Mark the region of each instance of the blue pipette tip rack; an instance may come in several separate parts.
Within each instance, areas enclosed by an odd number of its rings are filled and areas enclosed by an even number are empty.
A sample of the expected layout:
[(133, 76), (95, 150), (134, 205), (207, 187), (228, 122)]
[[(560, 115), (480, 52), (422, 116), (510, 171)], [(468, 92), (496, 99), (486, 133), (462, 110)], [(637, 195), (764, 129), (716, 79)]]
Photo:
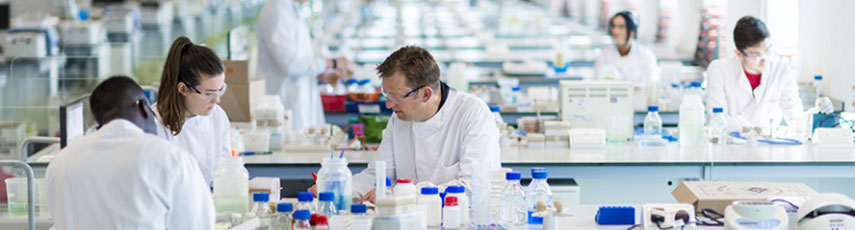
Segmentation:
[(601, 206), (597, 212), (595, 219), (598, 225), (635, 225), (635, 208), (628, 206)]

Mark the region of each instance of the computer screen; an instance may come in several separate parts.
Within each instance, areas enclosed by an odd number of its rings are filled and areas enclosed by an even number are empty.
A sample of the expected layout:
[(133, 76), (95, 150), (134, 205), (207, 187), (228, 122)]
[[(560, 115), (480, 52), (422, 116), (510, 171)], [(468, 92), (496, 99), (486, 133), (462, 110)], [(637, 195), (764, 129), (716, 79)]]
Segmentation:
[(63, 148), (73, 141), (85, 135), (86, 128), (86, 120), (84, 115), (86, 111), (84, 103), (88, 100), (88, 96), (85, 96), (60, 106), (60, 147)]
[(11, 15), (10, 10), (10, 6), (8, 2), (3, 2), (1, 3), (0, 4), (0, 30), (8, 30), (10, 26)]

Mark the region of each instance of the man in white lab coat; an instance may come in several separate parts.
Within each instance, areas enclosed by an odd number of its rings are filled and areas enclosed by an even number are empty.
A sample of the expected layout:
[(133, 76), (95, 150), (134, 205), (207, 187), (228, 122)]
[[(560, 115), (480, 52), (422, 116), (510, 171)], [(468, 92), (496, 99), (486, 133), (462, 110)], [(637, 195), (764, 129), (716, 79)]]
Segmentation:
[(723, 108), (728, 125), (728, 131), (741, 131), (743, 127), (762, 127), (764, 133), (768, 133), (770, 129), (774, 130), (781, 122), (781, 118), (784, 118), (791, 131), (798, 133), (804, 132), (806, 125), (804, 118), (803, 107), (798, 94), (798, 87), (795, 81), (795, 77), (788, 65), (772, 55), (768, 41), (769, 33), (764, 23), (759, 19), (749, 16), (745, 16), (738, 21), (734, 29), (733, 36), (736, 47), (736, 57), (714, 60), (707, 69), (706, 107), (710, 115), (712, 109), (718, 107)]
[(212, 229), (215, 221), (215, 212), (212, 199), (194, 158), (176, 146), (156, 136), (157, 126), (155, 116), (143, 94), (142, 90), (132, 79), (125, 77), (113, 77), (104, 81), (94, 89), (90, 97), (90, 106), (96, 122), (99, 126), (97, 131), (73, 142), (58, 153), (48, 166), (46, 176), (49, 207), (57, 229), (69, 230), (122, 229)]
[(266, 94), (279, 94), (285, 108), (293, 111), (292, 124), (292, 130), (300, 130), (325, 123), (320, 96), (320, 92), (317, 81), (336, 82), (339, 76), (332, 69), (342, 69), (347, 68), (349, 62), (344, 58), (330, 59), (324, 59), (318, 54), (313, 51), (312, 38), (306, 22), (306, 17), (301, 11), (300, 4), (309, 0), (268, 0), (262, 8), (257, 22), (256, 31), (258, 42), (258, 52), (257, 61), (258, 75), (266, 79)]

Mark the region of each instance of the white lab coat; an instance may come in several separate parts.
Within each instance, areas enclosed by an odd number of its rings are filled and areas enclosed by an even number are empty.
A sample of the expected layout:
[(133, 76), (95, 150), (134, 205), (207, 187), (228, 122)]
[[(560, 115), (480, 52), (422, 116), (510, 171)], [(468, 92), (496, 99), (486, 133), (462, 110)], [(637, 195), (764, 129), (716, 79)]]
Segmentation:
[(231, 152), (230, 123), (226, 114), (219, 105), (215, 105), (209, 116), (197, 116), (186, 118), (181, 132), (176, 136), (162, 123), (162, 118), (155, 105), (154, 110), (158, 120), (158, 135), (172, 143), (178, 145), (195, 158), (207, 185), (212, 186), (213, 180), (213, 175), (219, 159), (223, 157), (229, 157)]
[(752, 90), (742, 66), (741, 60), (737, 57), (719, 59), (712, 62), (707, 69), (706, 104), (707, 113), (712, 114), (713, 107), (723, 107), (729, 131), (740, 131), (745, 126), (759, 126), (766, 130), (773, 124), (772, 128), (780, 124), (782, 116), (789, 126), (793, 127), (794, 131), (803, 132), (806, 125), (803, 116), (803, 108), (798, 93), (798, 88), (793, 73), (785, 63), (776, 58), (767, 58), (760, 83), (756, 89)]
[(628, 81), (636, 83), (658, 82), (659, 77), (657, 59), (653, 52), (638, 42), (634, 41), (627, 56), (621, 56), (616, 45), (611, 45), (603, 48), (602, 53), (595, 61), (595, 78), (599, 78), (605, 67), (610, 66), (616, 68), (620, 75), (620, 79), (613, 79)]
[(301, 13), (297, 4), (292, 0), (270, 0), (265, 3), (260, 13), (256, 27), (256, 31), (258, 42), (258, 75), (266, 79), (266, 86), (267, 94), (276, 94), (280, 95), (284, 107), (293, 112), (292, 123), (292, 130), (302, 130), (312, 126), (324, 124), (324, 119), (319, 88), (315, 77), (323, 71), (326, 65), (325, 61), (313, 52), (310, 34), (304, 17)]
[[(428, 181), (441, 187), (449, 185), (465, 185), (468, 191), (487, 195), (490, 191), (472, 191), (472, 183), (484, 182), (489, 183), (490, 172), (473, 173), (474, 164), (481, 164), (483, 170), (493, 170), (500, 167), (499, 132), (494, 118), (485, 102), (476, 96), (450, 89), (445, 103), (435, 116), (426, 121), (403, 121), (393, 114), (384, 132), (382, 141), (374, 159), (386, 161), (386, 175), (394, 181), (398, 178), (411, 178), (416, 183)], [(374, 188), (375, 180), (374, 162), (369, 162), (368, 168), (353, 177), (353, 189), (355, 197), (360, 197)], [(475, 187), (489, 188), (489, 184)], [(485, 178), (475, 178), (476, 174)]]
[(131, 229), (212, 229), (215, 222), (215, 211), (210, 193), (201, 175), (194, 159), (184, 152), (181, 148), (153, 135), (144, 133), (139, 127), (127, 120), (117, 119), (108, 123), (95, 132), (74, 142), (58, 153), (48, 166), (46, 174), (48, 201), (56, 229), (66, 230)]

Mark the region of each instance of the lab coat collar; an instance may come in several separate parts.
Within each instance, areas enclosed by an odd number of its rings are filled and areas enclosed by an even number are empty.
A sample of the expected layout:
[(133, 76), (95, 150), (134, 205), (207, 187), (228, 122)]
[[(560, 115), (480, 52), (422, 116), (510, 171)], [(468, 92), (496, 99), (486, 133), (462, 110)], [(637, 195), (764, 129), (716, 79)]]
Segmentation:
[(748, 79), (741, 61), (738, 57), (733, 57), (734, 60), (739, 68), (739, 73), (740, 79), (738, 79), (739, 85), (742, 90), (746, 90), (753, 98), (756, 103), (756, 98), (762, 97), (766, 91), (768, 79), (771, 75), (768, 60), (764, 65), (764, 69), (761, 75), (761, 80), (759, 84), (756, 89), (752, 89), (750, 83)]
[(100, 127), (96, 133), (103, 135), (114, 137), (117, 136), (130, 136), (134, 135), (143, 134), (144, 132), (140, 127), (128, 120), (124, 119), (115, 119)]
[(448, 96), (445, 103), (434, 116), (429, 119), (425, 121), (414, 121), (413, 127), (416, 134), (423, 133), (433, 133), (438, 132), (445, 122), (453, 109), (456, 103), (456, 95), (457, 93), (455, 89), (449, 87)]

